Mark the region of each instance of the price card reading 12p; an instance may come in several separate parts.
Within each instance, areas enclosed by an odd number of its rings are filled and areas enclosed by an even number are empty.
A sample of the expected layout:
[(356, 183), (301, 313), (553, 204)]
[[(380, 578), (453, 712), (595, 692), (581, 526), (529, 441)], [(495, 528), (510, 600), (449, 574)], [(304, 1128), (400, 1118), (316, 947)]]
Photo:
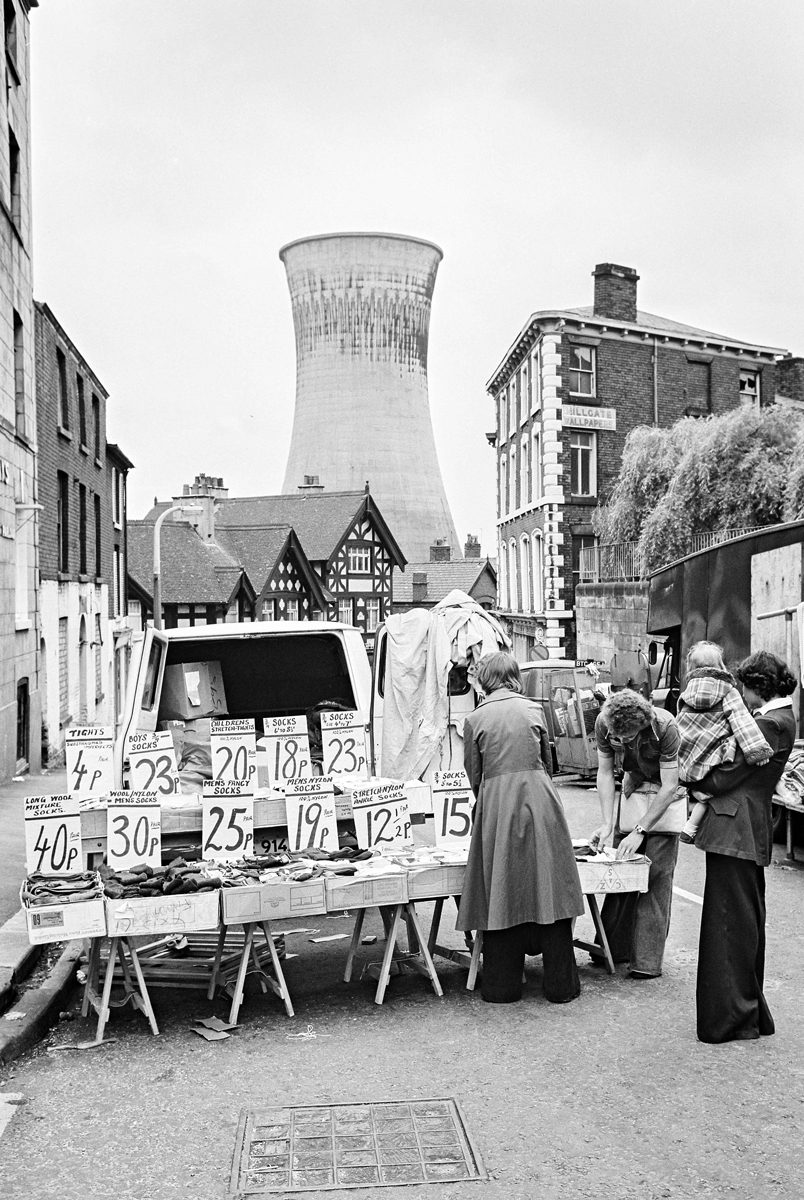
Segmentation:
[(155, 793), (114, 790), (109, 793), (107, 808), (107, 863), (113, 870), (125, 870), (135, 865), (146, 864), (152, 867), (161, 867), (161, 809), (159, 797)]
[(26, 847), (26, 863), (29, 874), (41, 873), (50, 875), (80, 872), (82, 868), (81, 837), (81, 819), (79, 813), (79, 799), (77, 794), (58, 794), (26, 797), (24, 803), (24, 823)]
[(324, 774), (357, 776), (364, 779), (369, 778), (369, 767), (366, 746), (366, 732), (364, 723), (359, 712), (352, 710), (347, 711), (321, 712), (321, 727)]
[(169, 731), (148, 733), (134, 733), (128, 741), (128, 753), (130, 768), (130, 787), (132, 791), (143, 791), (156, 793), (163, 797), (175, 794), (180, 791), (176, 756), (172, 736)]
[(256, 741), (253, 719), (211, 719), (210, 736), (213, 777), (214, 781), (239, 782), (242, 786), (243, 791), (251, 791), (256, 779)]
[(373, 849), (382, 852), (397, 851), (412, 843), (408, 801), (402, 783), (394, 781), (386, 783), (378, 783), (355, 790), (352, 795), (352, 807), (357, 840), (361, 849)]
[(316, 777), (300, 777), (289, 780), (286, 785), (285, 794), (289, 845), (293, 851), (302, 851), (311, 848), (327, 850), (339, 849), (333, 780), (332, 775)]
[(204, 784), (202, 800), (202, 859), (223, 862), (237, 861), (252, 854), (254, 842), (254, 796), (243, 794), (241, 783), (220, 781)]
[(106, 796), (114, 787), (113, 747), (114, 743), (112, 728), (104, 727), (69, 728), (66, 733), (65, 749), (68, 784), (69, 790), (84, 797)]
[(468, 848), (471, 837), (472, 825), (472, 816), (475, 800), (468, 778), (464, 771), (434, 772), (433, 786), (432, 791), (436, 846), (443, 848)]
[(266, 743), (269, 783), (272, 788), (283, 790), (290, 779), (312, 775), (310, 751), (306, 720), (302, 714), (293, 716), (264, 718), (264, 731)]

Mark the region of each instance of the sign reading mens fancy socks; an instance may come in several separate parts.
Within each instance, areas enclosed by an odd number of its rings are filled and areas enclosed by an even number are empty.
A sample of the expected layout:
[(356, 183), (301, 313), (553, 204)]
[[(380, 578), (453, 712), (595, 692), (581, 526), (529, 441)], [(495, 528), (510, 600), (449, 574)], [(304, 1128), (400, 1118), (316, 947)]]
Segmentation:
[(238, 781), (214, 781), (204, 785), (202, 800), (202, 859), (220, 862), (232, 862), (240, 860), (252, 853), (254, 842), (254, 804), (253, 795), (244, 793), (242, 786)]

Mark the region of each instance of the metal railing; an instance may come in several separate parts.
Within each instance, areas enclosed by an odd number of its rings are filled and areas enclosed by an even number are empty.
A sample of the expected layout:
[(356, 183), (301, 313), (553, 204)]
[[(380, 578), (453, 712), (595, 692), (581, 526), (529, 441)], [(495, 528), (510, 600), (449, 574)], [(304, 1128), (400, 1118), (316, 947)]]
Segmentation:
[[(635, 542), (625, 542), (581, 548), (579, 563), (579, 583), (640, 581), (647, 576), (643, 555), (639, 551), (639, 545)], [(683, 553), (675, 558), (707, 549), (766, 527), (745, 527), (725, 530), (709, 531), (694, 535)], [(668, 563), (652, 566), (652, 570), (660, 569)]]

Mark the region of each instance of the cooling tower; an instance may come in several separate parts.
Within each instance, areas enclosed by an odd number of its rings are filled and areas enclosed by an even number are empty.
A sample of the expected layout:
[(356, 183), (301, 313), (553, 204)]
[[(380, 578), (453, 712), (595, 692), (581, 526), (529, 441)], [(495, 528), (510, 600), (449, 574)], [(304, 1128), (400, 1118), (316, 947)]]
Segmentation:
[(316, 236), (295, 241), (280, 249), (291, 296), (297, 355), (297, 378), (294, 422), (283, 492), (295, 492), (308, 476), (317, 476), (326, 491), (363, 489), (368, 480), (371, 493), (409, 562), (427, 561), (431, 544), (441, 538), (450, 544), (453, 560), (462, 557), (437, 458), (429, 407), (427, 371), (428, 336), (432, 294), (442, 251), (431, 243), (398, 234), (353, 233)]

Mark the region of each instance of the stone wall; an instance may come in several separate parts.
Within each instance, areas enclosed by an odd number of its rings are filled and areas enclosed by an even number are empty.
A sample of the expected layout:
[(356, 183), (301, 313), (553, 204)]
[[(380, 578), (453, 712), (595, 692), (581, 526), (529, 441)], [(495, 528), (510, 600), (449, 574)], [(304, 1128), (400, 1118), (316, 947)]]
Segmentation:
[(575, 589), (578, 660), (595, 659), (608, 663), (616, 651), (646, 649), (649, 640), (646, 633), (648, 610), (648, 582), (614, 582), (610, 583), (582, 584)]

